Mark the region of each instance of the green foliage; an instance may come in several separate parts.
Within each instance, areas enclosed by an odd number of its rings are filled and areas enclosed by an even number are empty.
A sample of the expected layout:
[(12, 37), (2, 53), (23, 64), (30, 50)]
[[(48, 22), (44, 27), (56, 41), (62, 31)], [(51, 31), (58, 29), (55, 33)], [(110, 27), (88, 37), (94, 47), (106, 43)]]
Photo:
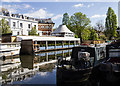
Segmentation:
[(37, 31), (34, 26), (34, 29), (32, 26), (31, 32), (30, 30), (29, 35), (38, 35), (37, 32)]
[[(62, 24), (65, 24), (71, 31), (75, 33), (75, 37), (78, 38), (78, 36), (81, 40), (82, 43), (82, 38), (85, 39), (87, 38), (83, 37), (86, 35), (82, 36), (82, 34), (83, 30), (88, 27), (91, 21), (90, 22), (89, 18), (86, 17), (86, 15), (80, 12), (76, 12), (78, 13), (75, 13), (69, 18), (68, 12), (67, 14), (66, 12), (63, 16)], [(84, 33), (85, 33), (85, 32), (84, 31)]]
[(78, 35), (74, 34), (76, 35), (73, 37), (78, 38)]
[(63, 15), (62, 24), (64, 25), (68, 25), (69, 23), (69, 17), (68, 13), (64, 13)]
[(89, 31), (91, 32), (90, 37), (91, 40), (98, 40), (98, 36), (95, 30), (93, 28)]
[(68, 28), (72, 31), (80, 38), (80, 39), (82, 43), (82, 33), (84, 29), (88, 27), (91, 21), (90, 22), (89, 18), (86, 17), (86, 15), (80, 12), (78, 12), (76, 13), (70, 17), (70, 23), (68, 24)]
[(4, 74), (2, 74), (2, 79), (5, 80), (7, 79), (8, 74), (6, 73)]
[(109, 7), (107, 12), (106, 23), (105, 21), (106, 32), (105, 30), (106, 36), (110, 39), (114, 38), (112, 37), (117, 37), (117, 30), (116, 32), (117, 26), (117, 17), (112, 8), (110, 7)]
[(102, 40), (106, 40), (108, 38), (104, 35), (101, 35), (99, 38)]
[(90, 36), (91, 33), (89, 29), (84, 29), (82, 33), (82, 39), (85, 40), (89, 40)]
[(7, 21), (6, 21), (4, 17), (1, 21), (0, 19), (0, 32), (3, 34), (7, 33), (11, 33), (10, 26), (9, 26)]

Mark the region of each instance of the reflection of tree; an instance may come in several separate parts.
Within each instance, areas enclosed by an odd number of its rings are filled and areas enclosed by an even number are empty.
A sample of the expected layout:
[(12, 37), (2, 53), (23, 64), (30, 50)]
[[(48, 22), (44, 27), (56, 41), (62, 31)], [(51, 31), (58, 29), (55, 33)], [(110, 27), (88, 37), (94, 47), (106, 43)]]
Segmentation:
[(5, 73), (3, 74), (2, 75), (2, 79), (5, 80), (6, 80), (8, 75), (9, 74)]
[(44, 72), (52, 72), (55, 67), (55, 64), (51, 63), (52, 64), (48, 64), (40, 66), (39, 67), (39, 71)]

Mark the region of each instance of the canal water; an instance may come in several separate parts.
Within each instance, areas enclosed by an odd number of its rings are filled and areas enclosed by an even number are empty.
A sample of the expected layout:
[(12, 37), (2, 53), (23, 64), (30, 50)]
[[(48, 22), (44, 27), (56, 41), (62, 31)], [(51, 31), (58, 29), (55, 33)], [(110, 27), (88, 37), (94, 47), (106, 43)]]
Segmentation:
[(1, 68), (2, 85), (8, 85), (6, 84), (17, 85), (31, 85), (29, 84), (36, 85), (52, 85), (57, 86), (57, 76), (56, 78), (57, 70), (57, 66), (56, 68), (57, 62), (57, 58), (61, 56), (64, 57), (70, 57), (71, 55), (72, 50), (70, 48), (69, 50), (65, 50), (57, 51), (48, 52), (36, 53), (34, 57), (32, 56), (21, 56), (23, 57), (16, 56), (10, 57), (5, 60), (2, 65)]

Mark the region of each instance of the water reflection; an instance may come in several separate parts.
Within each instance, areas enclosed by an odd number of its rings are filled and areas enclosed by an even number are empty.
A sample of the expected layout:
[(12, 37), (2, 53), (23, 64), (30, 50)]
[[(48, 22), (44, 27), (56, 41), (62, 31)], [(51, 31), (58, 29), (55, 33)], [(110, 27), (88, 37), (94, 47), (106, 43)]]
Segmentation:
[[(27, 76), (30, 78), (27, 78), (21, 81), (15, 81), (11, 84), (56, 84), (56, 80), (55, 75), (56, 77), (55, 72), (56, 74), (55, 65), (56, 64), (51, 64), (49, 65), (48, 63), (48, 65), (44, 65), (44, 69), (43, 70), (40, 66), (40, 69), (35, 71), (34, 72), (32, 76), (31, 74)], [(54, 68), (50, 68), (48, 70), (47, 66), (49, 67), (51, 65), (54, 65)]]
[(57, 57), (60, 56), (64, 56), (69, 57), (71, 55), (71, 51), (73, 50), (66, 50), (62, 51), (58, 51), (42, 53), (38, 53), (34, 56), (23, 55), (19, 57), (21, 58), (17, 57), (16, 58), (14, 57), (13, 56), (12, 61), (8, 59), (11, 59), (12, 58), (6, 59), (5, 64), (4, 64), (0, 67), (2, 67), (2, 83), (3, 85), (8, 84), (56, 84), (56, 68), (55, 64), (56, 66)]
[(26, 55), (21, 55), (23, 56), (20, 56), (21, 67), (24, 68), (33, 69), (34, 60), (34, 56), (30, 55), (32, 56), (28, 55), (30, 56)]

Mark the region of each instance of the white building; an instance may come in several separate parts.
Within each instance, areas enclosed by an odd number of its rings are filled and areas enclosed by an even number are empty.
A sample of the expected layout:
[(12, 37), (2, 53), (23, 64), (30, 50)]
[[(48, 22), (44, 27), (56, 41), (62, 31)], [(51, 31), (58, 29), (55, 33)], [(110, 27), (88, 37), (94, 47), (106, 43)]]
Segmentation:
[(53, 36), (62, 37), (74, 37), (74, 33), (68, 29), (66, 25), (59, 25), (59, 26), (52, 34)]
[(8, 25), (9, 25), (12, 32), (12, 35), (28, 35), (29, 31), (33, 28), (31, 27), (35, 27), (37, 31), (38, 34), (38, 21), (37, 21), (33, 18), (21, 15), (17, 14), (11, 14), (8, 12), (1, 12), (0, 15), (0, 21), (2, 18), (6, 18), (4, 19), (8, 21)]

